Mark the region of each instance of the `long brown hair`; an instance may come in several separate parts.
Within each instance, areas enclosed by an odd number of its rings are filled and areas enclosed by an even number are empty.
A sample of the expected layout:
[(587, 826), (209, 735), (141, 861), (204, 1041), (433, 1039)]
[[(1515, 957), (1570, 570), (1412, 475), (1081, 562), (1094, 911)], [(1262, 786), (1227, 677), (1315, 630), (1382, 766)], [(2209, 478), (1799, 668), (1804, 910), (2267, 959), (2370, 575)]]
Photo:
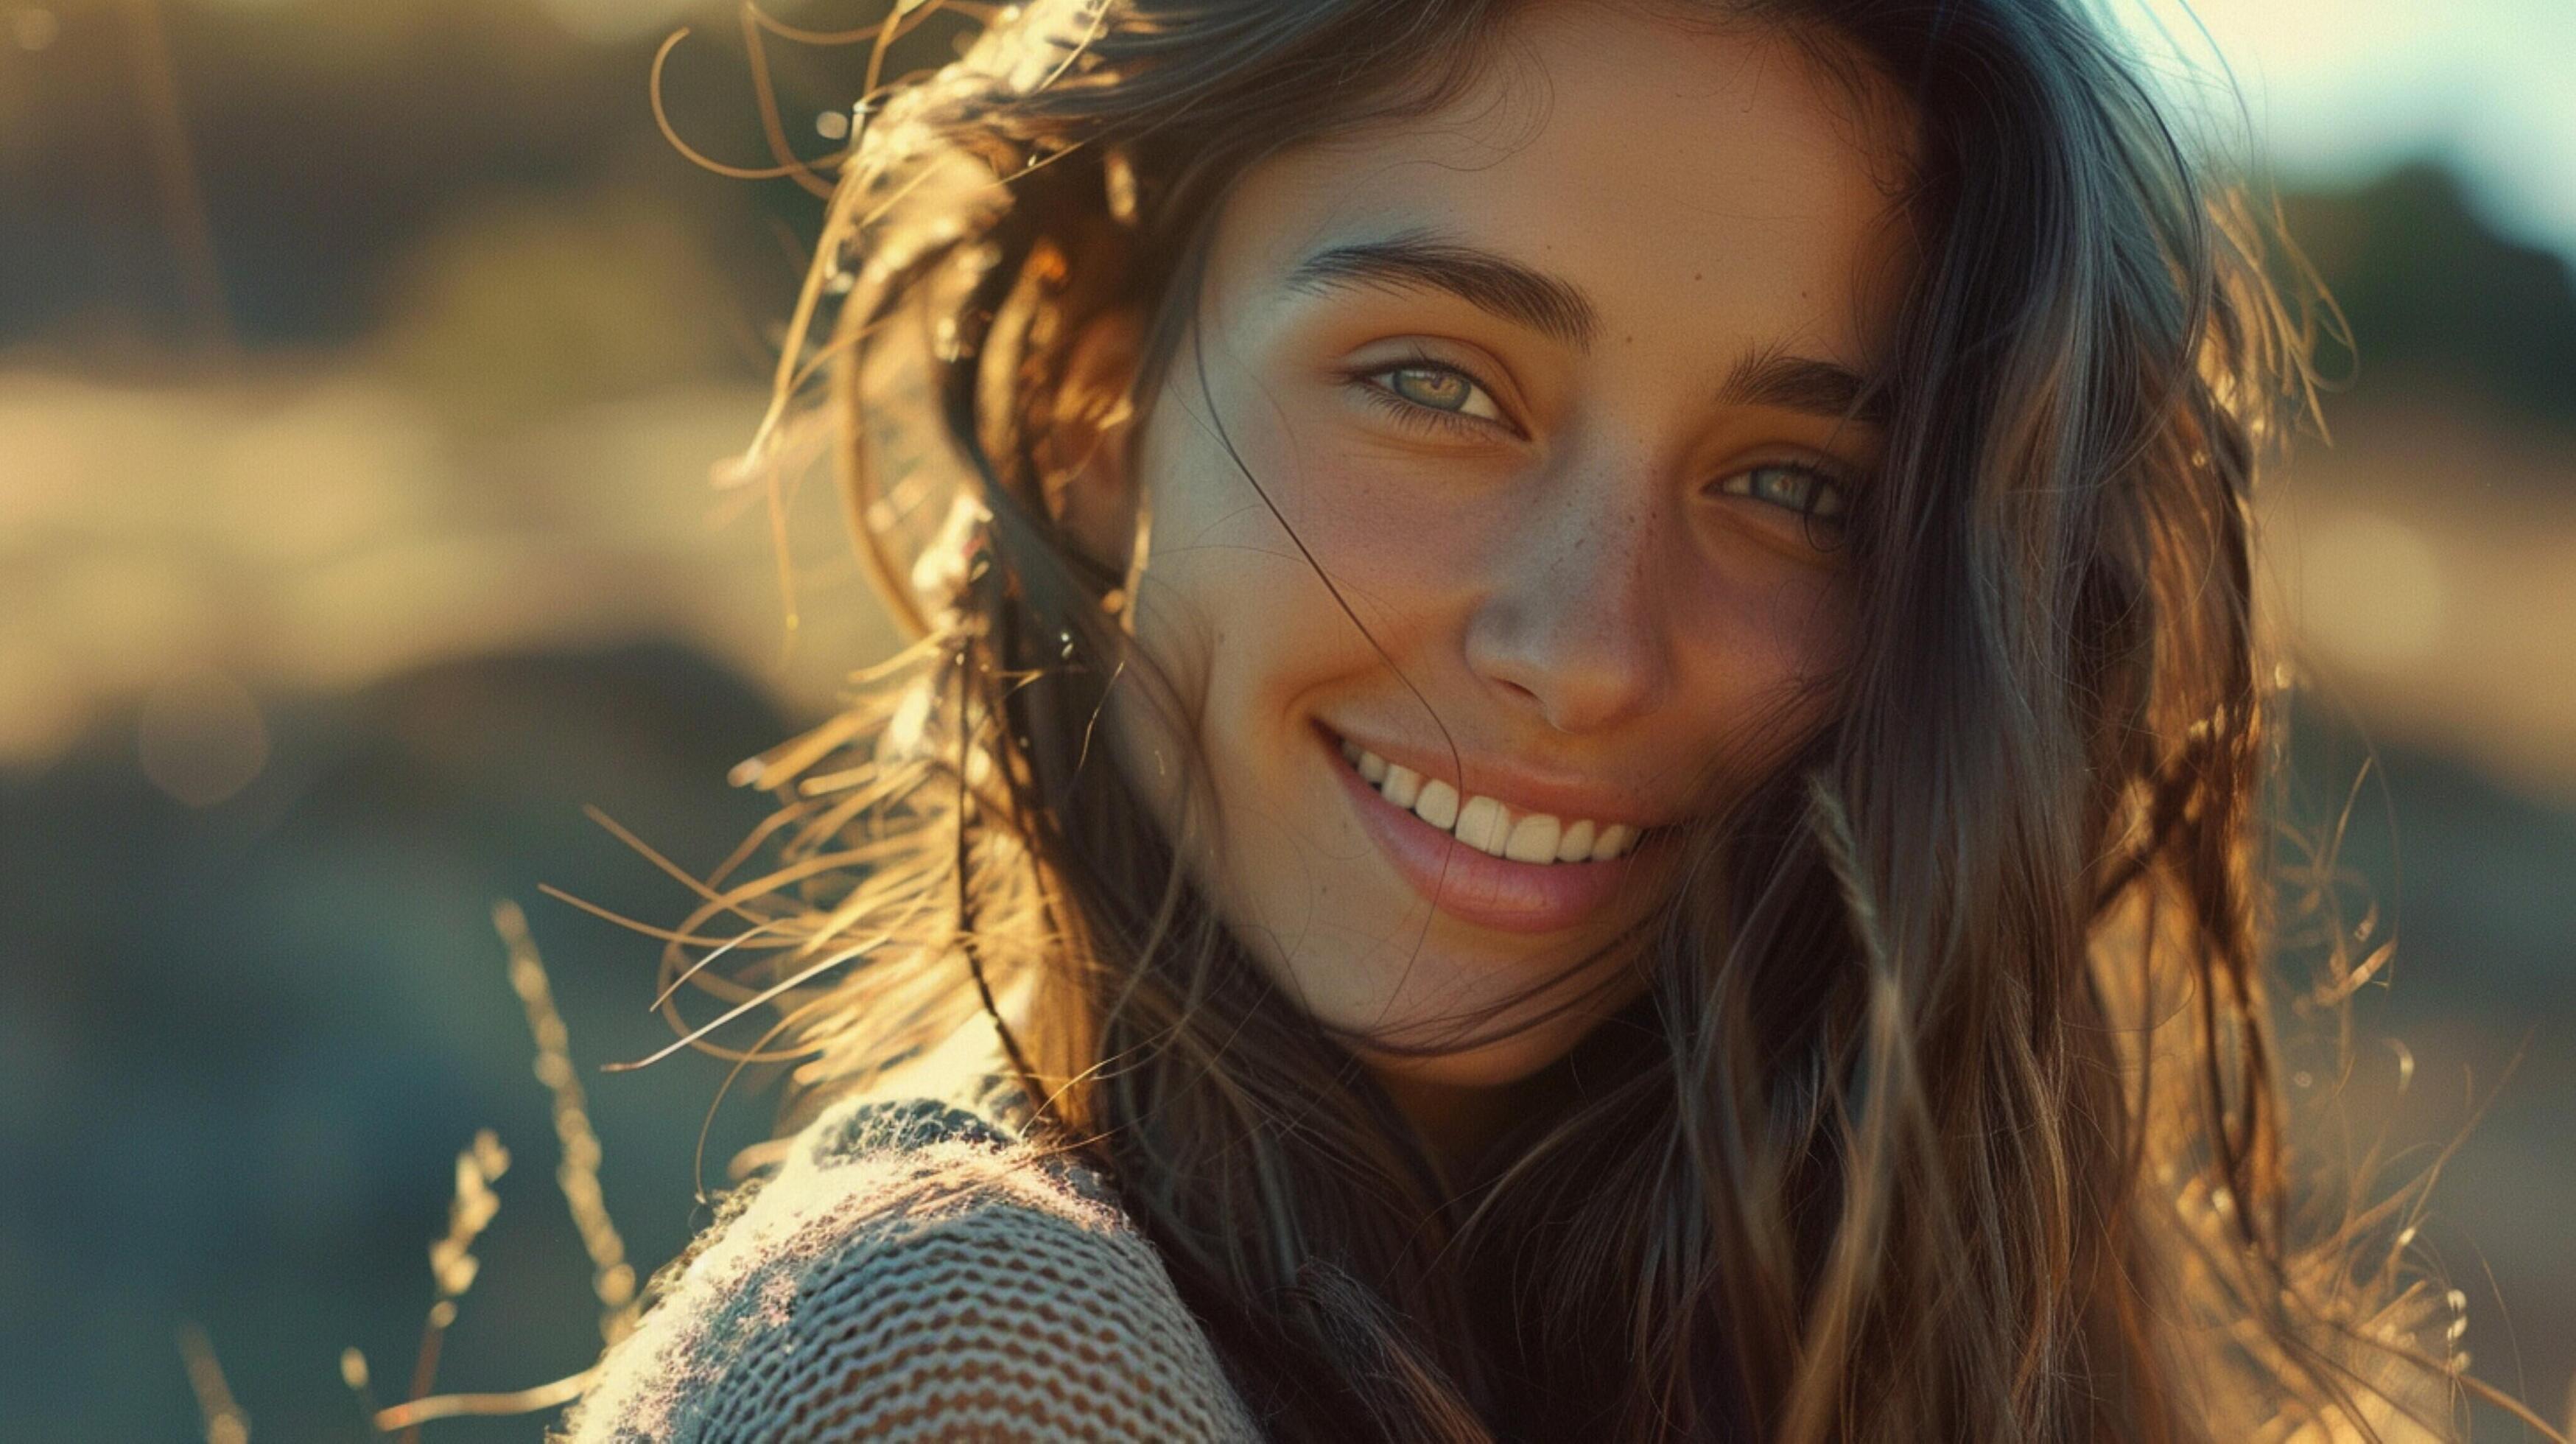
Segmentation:
[[(736, 1006), (782, 1010), (749, 1059), (797, 1062), (789, 1124), (992, 1015), (1042, 1142), (1098, 1166), (1158, 1250), (1246, 1396), (1282, 1437), (1943, 1439), (2344, 1437), (2449, 1421), (2460, 1375), (2417, 1350), (2425, 1309), (2367, 1226), (2302, 1218), (2288, 1163), (2267, 1006), (2268, 793), (2278, 692), (2257, 621), (2250, 521), (2254, 474), (2305, 397), (2305, 338), (2270, 286), (2246, 208), (2206, 182), (2146, 88), (2073, 0), (1665, 0), (1660, 10), (1773, 24), (1911, 98), (1920, 150), (1902, 194), (1922, 247), (1888, 364), (1886, 463), (1848, 521), (1860, 637), (1830, 725), (1693, 843), (1684, 884), (1638, 947), (1650, 987), (1549, 1071), (1554, 1090), (1459, 1198), (1341, 1039), (1271, 985), (1179, 865), (1193, 837), (1167, 835), (1091, 734), (1113, 686), (1177, 706), (1123, 628), (1127, 580), (1075, 547), (1056, 517), (1066, 442), (1152, 404), (1187, 335), (1213, 217), (1253, 161), (1348, 127), (1424, 114), (1475, 80), (1515, 0), (1042, 0), (999, 14), (957, 63), (880, 85), (889, 43), (942, 7), (899, 4), (885, 26), (756, 460), (788, 459), (809, 434), (830, 446), (863, 557), (916, 646), (870, 675), (844, 715), (745, 769), (784, 804), (752, 849), (775, 866), (714, 891), (666, 961)], [(1070, 350), (1091, 320), (1124, 312), (1144, 325), (1143, 364), (1123, 397), (1069, 388)], [(754, 960), (727, 973), (689, 944)]]

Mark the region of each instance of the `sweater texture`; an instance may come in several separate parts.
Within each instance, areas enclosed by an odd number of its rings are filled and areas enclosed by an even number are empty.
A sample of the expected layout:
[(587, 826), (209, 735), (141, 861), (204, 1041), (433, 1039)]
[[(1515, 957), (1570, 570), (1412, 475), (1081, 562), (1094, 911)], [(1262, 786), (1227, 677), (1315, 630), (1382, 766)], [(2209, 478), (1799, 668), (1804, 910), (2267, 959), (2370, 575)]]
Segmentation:
[(603, 1354), (595, 1380), (549, 1437), (553, 1444), (640, 1444), (644, 1441), (1069, 1440), (1256, 1441), (1262, 1436), (1152, 1247), (1089, 1168), (1042, 1152), (1021, 1137), (990, 1090), (970, 1099), (852, 1097), (830, 1107), (799, 1133), (774, 1166), (730, 1194), (715, 1223), (654, 1280), (639, 1328)]

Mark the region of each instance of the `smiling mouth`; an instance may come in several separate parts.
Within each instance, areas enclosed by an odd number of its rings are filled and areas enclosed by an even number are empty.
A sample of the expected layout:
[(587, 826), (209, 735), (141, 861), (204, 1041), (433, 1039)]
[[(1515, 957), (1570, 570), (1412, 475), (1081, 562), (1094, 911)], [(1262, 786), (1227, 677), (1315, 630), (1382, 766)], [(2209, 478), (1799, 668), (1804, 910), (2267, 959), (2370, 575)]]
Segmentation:
[(1380, 797), (1432, 827), (1495, 858), (1523, 864), (1563, 864), (1613, 861), (1635, 848), (1642, 831), (1633, 825), (1515, 810), (1496, 799), (1481, 795), (1463, 796), (1452, 784), (1389, 761), (1347, 739), (1337, 740), (1343, 761)]

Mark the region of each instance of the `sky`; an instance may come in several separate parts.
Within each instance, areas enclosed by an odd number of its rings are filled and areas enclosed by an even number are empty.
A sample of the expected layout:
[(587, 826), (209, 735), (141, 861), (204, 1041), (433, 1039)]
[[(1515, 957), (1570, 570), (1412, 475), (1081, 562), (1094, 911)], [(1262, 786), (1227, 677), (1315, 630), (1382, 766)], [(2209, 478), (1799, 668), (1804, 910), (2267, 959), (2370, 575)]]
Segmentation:
[(2465, 178), (2484, 217), (2510, 236), (2557, 250), (2576, 265), (2576, 0), (2192, 0), (2095, 0), (2168, 60), (2160, 68), (2206, 110), (2215, 98), (2211, 42), (2234, 74), (2257, 149), (2268, 148), (2285, 182), (2357, 182), (2416, 155), (2444, 158)]

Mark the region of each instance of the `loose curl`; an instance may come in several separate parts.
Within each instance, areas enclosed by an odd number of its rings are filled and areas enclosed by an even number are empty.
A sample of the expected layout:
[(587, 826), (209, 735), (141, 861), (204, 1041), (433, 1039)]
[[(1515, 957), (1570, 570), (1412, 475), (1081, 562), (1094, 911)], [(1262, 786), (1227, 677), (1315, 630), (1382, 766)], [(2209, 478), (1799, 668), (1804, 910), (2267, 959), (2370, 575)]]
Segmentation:
[[(1559, 1104), (1524, 1122), (1457, 1199), (1347, 1046), (1268, 982), (1179, 864), (1193, 837), (1167, 835), (1091, 734), (1113, 686), (1178, 705), (1126, 631), (1129, 580), (1085, 555), (1056, 520), (1068, 436), (1112, 434), (1121, 407), (1149, 412), (1188, 335), (1212, 226), (1232, 179), (1272, 152), (1433, 110), (1482, 75), (1515, 0), (1043, 0), (997, 15), (960, 61), (880, 87), (887, 38), (941, 7), (901, 4), (885, 27), (755, 464), (829, 446), (861, 551), (890, 611), (917, 638), (828, 725), (745, 767), (783, 806), (746, 852), (776, 866), (710, 892), (666, 956), (666, 974), (780, 1016), (742, 1060), (798, 1063), (783, 1128), (918, 1061), (982, 1012), (999, 1026), (1037, 1138), (1109, 1176), (1244, 1392), (1282, 1438), (2247, 1439), (2445, 1428), (2464, 1377), (2421, 1348), (2428, 1296), (2361, 1250), (2377, 1218), (2303, 1218), (2287, 1163), (2264, 981), (2276, 688), (2255, 606), (2250, 510), (2255, 473), (2307, 397), (2306, 334), (2265, 280), (2260, 232), (2234, 197), (2208, 187), (2132, 68), (2070, 0), (1659, 0), (1658, 10), (1779, 26), (1852, 81), (1894, 86), (1920, 117), (1903, 203), (1922, 242), (1888, 364), (1886, 464), (1848, 520), (1860, 639), (1831, 725), (1694, 845), (1685, 885), (1640, 947), (1650, 988), (1556, 1065)], [(1066, 380), (1087, 324), (1136, 316), (1143, 360), (1126, 395), (1085, 395)]]

